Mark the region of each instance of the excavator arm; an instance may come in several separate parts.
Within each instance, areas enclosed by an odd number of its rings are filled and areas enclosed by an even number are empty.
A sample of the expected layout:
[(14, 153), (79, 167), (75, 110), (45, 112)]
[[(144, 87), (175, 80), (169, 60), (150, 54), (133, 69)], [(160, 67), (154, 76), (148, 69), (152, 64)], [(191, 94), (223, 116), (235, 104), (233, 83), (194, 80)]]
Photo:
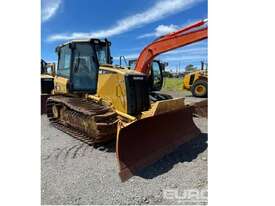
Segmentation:
[(199, 21), (193, 24), (186, 27), (182, 28), (177, 31), (168, 34), (158, 39), (147, 46), (145, 47), (139, 56), (136, 63), (135, 70), (142, 73), (149, 74), (150, 68), (150, 64), (154, 58), (158, 55), (183, 46), (197, 42), (207, 38), (208, 36), (208, 32), (207, 19), (205, 20)]

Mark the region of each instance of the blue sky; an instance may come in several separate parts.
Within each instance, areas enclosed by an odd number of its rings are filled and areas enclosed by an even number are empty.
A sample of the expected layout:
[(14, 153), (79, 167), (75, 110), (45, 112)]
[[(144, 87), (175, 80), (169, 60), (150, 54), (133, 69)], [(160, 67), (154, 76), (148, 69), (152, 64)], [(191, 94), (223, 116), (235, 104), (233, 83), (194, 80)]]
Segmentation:
[[(116, 64), (119, 56), (123, 54), (127, 58), (135, 58), (143, 48), (157, 37), (166, 33), (171, 32), (183, 26), (199, 20), (207, 18), (207, 0), (42, 0), (41, 17), (41, 52), (42, 58), (49, 62), (56, 61), (57, 57), (54, 51), (56, 46), (71, 39), (92, 37), (97, 38), (103, 38), (107, 37), (112, 43), (111, 52)], [(157, 57), (157, 58), (169, 62), (168, 70), (176, 70), (180, 67), (181, 72), (187, 64), (200, 65), (201, 60), (207, 61), (207, 39), (200, 42), (168, 52)]]

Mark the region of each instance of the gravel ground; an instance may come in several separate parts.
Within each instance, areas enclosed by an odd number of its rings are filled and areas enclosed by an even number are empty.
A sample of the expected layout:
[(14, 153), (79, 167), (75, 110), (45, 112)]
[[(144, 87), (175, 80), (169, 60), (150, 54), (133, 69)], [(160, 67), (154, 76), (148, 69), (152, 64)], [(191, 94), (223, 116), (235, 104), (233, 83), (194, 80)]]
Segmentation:
[(208, 98), (199, 98), (193, 97), (190, 91), (185, 90), (183, 91), (162, 91), (162, 92), (170, 95), (174, 97), (175, 98), (181, 97), (185, 97), (185, 101), (187, 104), (193, 102), (198, 102), (206, 99)]
[[(42, 114), (41, 119), (41, 166), (41, 204), (180, 204), (177, 199), (169, 200), (163, 198), (163, 191), (167, 189), (177, 189), (180, 193), (187, 189), (207, 189), (207, 119), (203, 118), (194, 118), (195, 123), (201, 129), (202, 134), (192, 141), (181, 146), (176, 150), (142, 171), (124, 183), (121, 183), (117, 173), (118, 169), (116, 163), (114, 147), (110, 144), (109, 151), (103, 151), (99, 148), (95, 149), (77, 140), (50, 126), (46, 116)], [(188, 97), (189, 101), (195, 101)]]

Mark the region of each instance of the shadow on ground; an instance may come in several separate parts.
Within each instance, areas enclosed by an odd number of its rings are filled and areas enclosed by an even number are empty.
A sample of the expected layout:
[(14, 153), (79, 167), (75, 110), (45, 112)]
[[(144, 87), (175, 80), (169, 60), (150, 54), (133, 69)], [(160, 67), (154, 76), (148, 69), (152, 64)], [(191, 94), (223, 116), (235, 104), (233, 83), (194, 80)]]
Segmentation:
[(94, 147), (96, 149), (101, 151), (115, 153), (116, 151), (116, 140), (114, 137), (114, 139), (109, 141), (105, 143), (97, 143), (94, 145), (90, 147)]
[(207, 133), (201, 133), (198, 137), (189, 142), (182, 145), (177, 148), (176, 150), (169, 154), (164, 156), (164, 157), (155, 163), (145, 168), (141, 171), (138, 172), (134, 175), (147, 179), (151, 179), (167, 172), (172, 169), (174, 165), (180, 162), (190, 162), (195, 159), (196, 159), (198, 155), (207, 149), (208, 145), (207, 143), (208, 137)]

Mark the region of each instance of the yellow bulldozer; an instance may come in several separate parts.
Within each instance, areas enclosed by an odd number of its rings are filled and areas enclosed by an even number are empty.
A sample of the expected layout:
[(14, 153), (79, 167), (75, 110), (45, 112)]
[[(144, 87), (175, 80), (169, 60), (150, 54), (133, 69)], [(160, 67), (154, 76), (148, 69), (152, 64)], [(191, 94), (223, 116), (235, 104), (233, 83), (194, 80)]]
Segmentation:
[[(94, 145), (116, 139), (116, 155), (118, 162), (120, 179), (124, 181), (131, 177), (137, 171), (152, 163), (181, 144), (199, 135), (200, 131), (193, 122), (194, 107), (184, 104), (184, 98), (173, 98), (154, 92), (154, 84), (159, 83), (155, 80), (162, 77), (155, 78), (150, 70), (150, 65), (155, 56), (161, 53), (207, 38), (207, 28), (205, 21), (201, 21), (165, 36), (153, 42), (142, 51), (138, 59), (134, 70), (112, 64), (112, 58), (110, 52), (111, 43), (107, 40), (93, 39), (74, 40), (58, 46), (56, 50), (58, 57), (58, 64), (54, 81), (53, 95), (47, 99), (47, 115), (52, 125), (66, 133), (90, 145)], [(161, 65), (157, 62), (154, 69), (161, 71)], [(155, 75), (162, 73), (158, 71)]]
[(193, 97), (207, 97), (208, 95), (208, 65), (204, 62), (202, 60), (201, 64), (201, 68), (202, 69), (193, 71), (183, 76), (183, 89), (186, 90), (191, 91)]

